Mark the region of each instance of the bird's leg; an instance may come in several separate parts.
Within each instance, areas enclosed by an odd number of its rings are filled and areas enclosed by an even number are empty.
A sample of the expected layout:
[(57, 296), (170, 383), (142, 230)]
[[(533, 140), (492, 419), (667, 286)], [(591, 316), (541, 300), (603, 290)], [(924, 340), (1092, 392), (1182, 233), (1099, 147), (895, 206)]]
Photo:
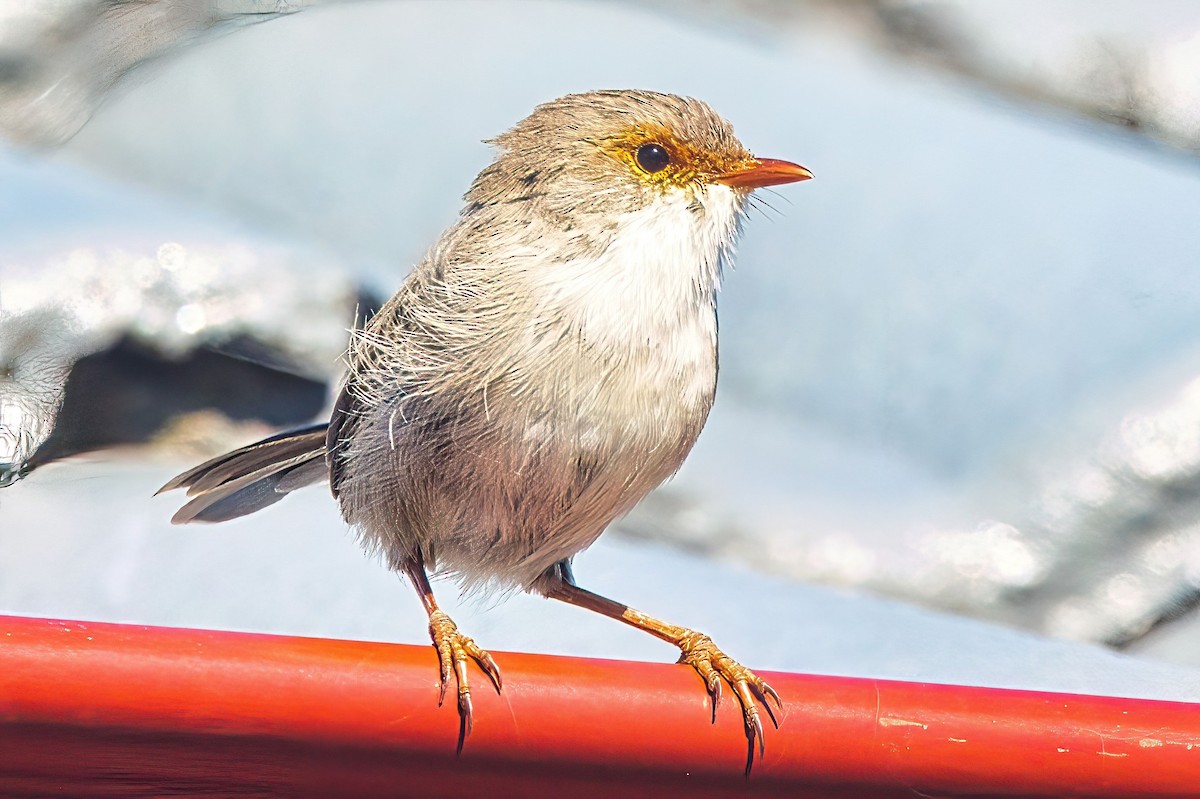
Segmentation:
[(466, 737), (470, 734), (472, 727), (472, 707), (467, 670), (468, 658), (475, 660), (484, 673), (488, 676), (499, 694), (502, 687), (500, 671), (490, 653), (480, 647), (469, 637), (459, 632), (455, 623), (438, 606), (426, 573), (422, 557), (418, 555), (403, 564), (402, 570), (410, 579), (420, 595), (429, 618), (429, 632), (434, 647), (438, 655), (440, 667), (440, 690), (438, 702), (439, 708), (443, 703), (452, 671), (456, 679), (460, 725), (457, 752), (461, 752)]
[(752, 768), (756, 741), (760, 759), (764, 753), (763, 730), (758, 703), (762, 706), (776, 729), (779, 723), (768, 699), (782, 711), (782, 703), (776, 691), (751, 671), (723, 653), (707, 635), (690, 629), (670, 624), (576, 586), (568, 561), (563, 561), (546, 571), (536, 588), (546, 596), (597, 612), (635, 627), (679, 647), (681, 654), (678, 662), (692, 665), (704, 682), (712, 702), (712, 719), (715, 724), (717, 706), (722, 690), (722, 680), (730, 685), (741, 706), (748, 746), (746, 768), (747, 776)]

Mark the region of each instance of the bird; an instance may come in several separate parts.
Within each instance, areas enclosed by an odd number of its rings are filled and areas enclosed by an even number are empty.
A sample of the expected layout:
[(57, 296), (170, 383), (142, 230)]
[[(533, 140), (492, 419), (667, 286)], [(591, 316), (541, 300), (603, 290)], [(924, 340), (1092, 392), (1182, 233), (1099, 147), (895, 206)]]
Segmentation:
[(578, 586), (571, 561), (611, 524), (678, 470), (702, 430), (714, 400), (718, 373), (717, 293), (755, 189), (812, 179), (809, 169), (788, 161), (756, 157), (737, 138), (730, 123), (699, 99), (642, 90), (600, 90), (566, 95), (544, 104), (492, 141), (498, 155), (472, 182), (458, 218), (405, 278), (394, 296), (349, 335), (346, 376), (327, 423), (289, 431), (214, 458), (173, 478), (159, 492), (185, 487), (190, 498), (172, 518), (175, 523), (224, 521), (260, 510), (301, 487), (325, 481), (362, 544), (413, 585), (428, 615), (430, 639), (438, 656), (441, 706), (452, 680), (457, 688), (459, 753), (473, 726), (469, 665), (474, 662), (499, 693), (503, 686), (498, 664), (438, 606), (429, 576), (450, 576), (465, 591), (523, 590), (604, 614), (673, 644), (704, 682), (715, 720), (723, 683), (739, 701), (747, 744), (746, 775), (765, 752), (762, 711), (777, 728), (782, 701), (772, 686), (723, 652), (703, 633), (666, 622)]

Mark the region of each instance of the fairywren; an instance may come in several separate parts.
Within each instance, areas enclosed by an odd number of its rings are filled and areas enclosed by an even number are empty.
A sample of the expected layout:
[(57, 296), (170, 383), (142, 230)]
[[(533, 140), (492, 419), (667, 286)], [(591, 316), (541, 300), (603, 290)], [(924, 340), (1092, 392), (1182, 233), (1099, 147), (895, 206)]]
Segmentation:
[(520, 588), (603, 613), (672, 643), (703, 679), (715, 709), (723, 681), (732, 688), (742, 707), (748, 744), (747, 773), (764, 742), (759, 704), (774, 722), (778, 694), (755, 674), (728, 657), (704, 634), (663, 622), (577, 586), (570, 560), (680, 466), (706, 422), (718, 380), (716, 292), (753, 189), (812, 178), (810, 171), (790, 162), (755, 157), (737, 139), (728, 123), (700, 100), (627, 89), (573, 94), (545, 104), (494, 141), (501, 154), (474, 179), (461, 214), (378, 313), (351, 336), (346, 379), (328, 423), (282, 434), (213, 459), (173, 479), (163, 490), (184, 487), (193, 498), (173, 517), (175, 522), (222, 521), (257, 511), (302, 486), (328, 480), (342, 512), (366, 546), (412, 582), (424, 604), (441, 671), (441, 698), (454, 675), (460, 718), (459, 748), (471, 729), (472, 709), (467, 665), (474, 660), (500, 691), (500, 672), (491, 655), (462, 633), (437, 604), (427, 575), (432, 571), (454, 575), (464, 587)]

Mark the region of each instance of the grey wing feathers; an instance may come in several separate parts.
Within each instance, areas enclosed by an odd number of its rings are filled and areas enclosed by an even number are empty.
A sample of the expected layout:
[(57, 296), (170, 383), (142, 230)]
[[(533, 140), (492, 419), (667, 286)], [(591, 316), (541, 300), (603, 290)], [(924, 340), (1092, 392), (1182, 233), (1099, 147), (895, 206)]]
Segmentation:
[(327, 478), (325, 439), (327, 425), (321, 424), (281, 434), (217, 457), (181, 474), (162, 487), (159, 492), (187, 487), (187, 495), (194, 497), (173, 516), (172, 521), (179, 524), (195, 521), (219, 522), (251, 513), (278, 501), (291, 491)]
[(342, 389), (336, 401), (326, 435), (325, 446), (328, 453), (328, 463), (331, 491), (336, 498), (339, 494), (344, 470), (343, 449), (347, 440), (351, 437), (359, 417), (359, 403), (348, 382)]

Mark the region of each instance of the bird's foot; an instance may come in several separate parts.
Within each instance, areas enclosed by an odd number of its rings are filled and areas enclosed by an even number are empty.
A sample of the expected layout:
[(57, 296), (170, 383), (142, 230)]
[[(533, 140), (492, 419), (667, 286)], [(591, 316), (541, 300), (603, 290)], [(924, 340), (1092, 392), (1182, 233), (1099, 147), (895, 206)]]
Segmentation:
[(438, 654), (440, 669), (440, 690), (438, 702), (439, 707), (443, 704), (449, 682), (453, 671), (457, 685), (460, 726), (457, 749), (460, 754), (466, 737), (470, 734), (472, 727), (472, 705), (467, 670), (468, 660), (473, 659), (492, 682), (499, 694), (502, 686), (500, 672), (490, 653), (480, 647), (469, 637), (459, 632), (455, 623), (442, 610), (433, 610), (429, 616), (429, 630), (433, 645)]
[(770, 701), (781, 711), (782, 703), (776, 691), (757, 675), (728, 656), (714, 644), (711, 638), (701, 633), (689, 631), (678, 643), (681, 653), (679, 662), (691, 665), (704, 681), (712, 702), (712, 719), (715, 724), (717, 707), (722, 691), (722, 682), (728, 683), (738, 700), (742, 710), (748, 747), (745, 772), (748, 777), (752, 767), (756, 741), (760, 760), (765, 752), (763, 725), (758, 707), (760, 703), (774, 726), (778, 728), (778, 722)]

